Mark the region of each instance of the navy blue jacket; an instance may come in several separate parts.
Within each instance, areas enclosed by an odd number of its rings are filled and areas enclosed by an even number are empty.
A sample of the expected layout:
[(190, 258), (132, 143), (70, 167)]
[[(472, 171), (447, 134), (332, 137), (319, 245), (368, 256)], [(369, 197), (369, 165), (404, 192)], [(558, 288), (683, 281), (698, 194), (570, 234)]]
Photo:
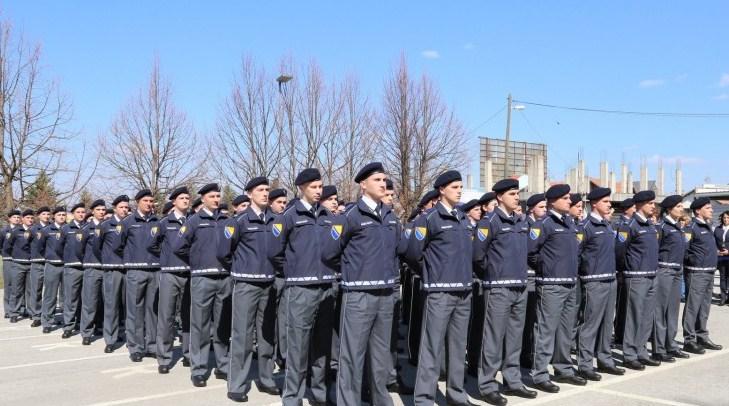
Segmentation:
[(2, 239), (0, 242), (0, 250), (2, 254), (2, 258), (5, 260), (12, 260), (12, 254), (10, 245), (8, 241), (10, 238), (12, 230), (16, 227), (11, 227), (10, 225), (6, 225), (2, 230)]
[(390, 208), (381, 204), (379, 206), (381, 218), (360, 198), (343, 216), (338, 216), (330, 229), (329, 238), (325, 240), (324, 256), (327, 261), (340, 259), (342, 278), (342, 286), (347, 290), (362, 290), (391, 288), (397, 285), (396, 275), (399, 271), (397, 257), (398, 240), (401, 234), (399, 221)]
[(32, 232), (30, 228), (26, 229), (22, 224), (13, 229), (9, 238), (6, 242), (10, 247), (12, 260), (17, 263), (24, 264), (29, 264), (31, 257), (31, 243), (35, 236)]
[(527, 264), (527, 239), (528, 229), (527, 222), (520, 216), (513, 215), (509, 216), (500, 208), (496, 208), (493, 215), (481, 219), (474, 228), (473, 237), (473, 262), (484, 287), (511, 287), (526, 286), (528, 281)]
[(56, 247), (61, 237), (61, 230), (63, 226), (52, 223), (40, 230), (41, 235), (39, 243), (41, 256), (42, 254), (46, 263), (50, 263), (56, 265), (62, 265), (63, 263), (62, 256), (59, 255)]
[(173, 253), (188, 263), (192, 276), (223, 275), (229, 275), (229, 268), (217, 259), (217, 247), (221, 230), (229, 217), (218, 210), (210, 214), (206, 209), (202, 208), (188, 219), (179, 231), (180, 238), (171, 242)]
[(159, 256), (160, 272), (189, 273), (189, 266), (186, 261), (181, 258), (174, 253), (172, 248), (173, 242), (180, 238), (180, 229), (184, 223), (186, 217), (180, 218), (177, 217), (173, 211), (168, 216), (164, 217), (159, 223), (159, 231), (151, 241), (150, 251), (157, 253)]
[(31, 232), (34, 236), (31, 242), (31, 263), (44, 263), (45, 259), (41, 251), (41, 230), (48, 224), (36, 223), (31, 226)]
[(716, 270), (718, 257), (717, 247), (713, 232), (711, 225), (697, 218), (695, 218), (688, 227), (690, 235), (690, 239), (685, 256), (685, 266), (684, 268), (686, 272), (703, 272), (712, 273)]
[(230, 267), (231, 277), (236, 280), (248, 282), (270, 282), (274, 280), (275, 274), (274, 267), (270, 258), (274, 245), (278, 243), (271, 231), (275, 220), (273, 213), (269, 210), (264, 211), (264, 221), (256, 214), (252, 207), (248, 207), (245, 211), (236, 217), (227, 220), (224, 227), (219, 230), (217, 253), (218, 260)]
[(65, 267), (82, 268), (83, 252), (82, 242), (83, 238), (83, 223), (79, 224), (74, 220), (62, 227), (60, 239), (56, 245), (56, 250), (59, 256), (62, 257)]
[(457, 217), (450, 213), (440, 201), (435, 207), (414, 220), (414, 227), (408, 245), (406, 256), (411, 262), (422, 263), (423, 289), (430, 292), (439, 291), (459, 291), (470, 290), (473, 279), (472, 272), (472, 236), (467, 225), (468, 221), (463, 213), (457, 212)]
[(83, 237), (82, 241), (83, 257), (83, 268), (101, 268), (101, 261), (94, 247), (94, 241), (100, 234), (100, 228), (101, 222), (97, 225), (92, 217), (83, 228)]
[(658, 266), (659, 236), (657, 229), (651, 220), (646, 220), (636, 213), (630, 222), (621, 226), (618, 231), (616, 245), (618, 247), (616, 251), (621, 253), (624, 258), (625, 269), (621, 271), (623, 276), (627, 278), (632, 277), (654, 277)]
[(568, 215), (560, 216), (551, 209), (544, 218), (538, 221), (530, 228), (528, 244), (528, 258), (530, 266), (535, 270), (536, 276), (534, 281), (538, 284), (558, 284), (567, 285), (576, 283), (578, 272), (579, 239), (578, 232), (573, 219)]
[[(717, 226), (714, 231), (714, 235), (716, 242), (717, 248), (720, 250), (724, 249), (729, 248), (729, 232), (725, 234), (722, 226)], [(729, 261), (729, 255), (718, 256), (718, 261), (721, 262), (725, 261)]]
[(159, 232), (159, 226), (157, 218), (153, 213), (145, 217), (136, 210), (120, 222), (121, 227), (119, 239), (113, 240), (116, 244), (112, 246), (112, 249), (123, 257), (124, 265), (125, 269), (138, 269), (153, 270), (159, 268), (159, 256), (149, 249), (153, 239)]
[(687, 241), (690, 237), (690, 233), (685, 233), (683, 228), (681, 228), (679, 223), (664, 217), (663, 221), (657, 225), (659, 236), (659, 248), (658, 265), (660, 268), (677, 269), (681, 269), (684, 259), (687, 246)]
[(615, 249), (615, 232), (609, 222), (604, 219), (598, 219), (590, 213), (581, 225), (581, 230), (583, 234), (582, 243), (580, 247), (580, 259), (579, 276), (582, 281), (603, 281), (614, 280), (616, 276)]
[(119, 244), (118, 240), (121, 232), (121, 220), (115, 215), (114, 215), (99, 225), (99, 236), (93, 240), (93, 247), (97, 254), (101, 259), (101, 267), (108, 270), (115, 269), (124, 269), (123, 259), (121, 253), (117, 253), (115, 249)]

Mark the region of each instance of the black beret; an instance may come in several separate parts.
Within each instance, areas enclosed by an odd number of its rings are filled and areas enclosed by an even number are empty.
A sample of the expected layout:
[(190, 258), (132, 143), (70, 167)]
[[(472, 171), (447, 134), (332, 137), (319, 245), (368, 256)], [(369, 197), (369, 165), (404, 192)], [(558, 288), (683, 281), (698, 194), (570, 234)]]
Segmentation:
[(334, 195), (337, 195), (337, 191), (336, 186), (332, 185), (327, 185), (323, 187), (320, 199), (323, 200), (328, 198)]
[(179, 195), (184, 194), (190, 194), (189, 190), (186, 186), (182, 186), (173, 190), (170, 195), (169, 198), (170, 201), (175, 200)]
[(8, 217), (15, 216), (13, 215), (17, 215), (19, 216), (21, 214), (20, 210), (14, 209), (16, 210), (10, 210), (8, 213)]
[(582, 201), (582, 194), (578, 193), (571, 193), (570, 196), (571, 206), (575, 206), (576, 205)]
[(594, 189), (587, 195), (587, 200), (590, 201), (594, 201), (599, 200), (605, 197), (610, 196), (612, 192), (610, 188), (599, 187)]
[(114, 210), (111, 208), (107, 208), (106, 210), (106, 214), (114, 214)]
[(691, 203), (690, 208), (692, 210), (698, 210), (711, 203), (711, 200), (707, 197), (700, 197), (696, 199)]
[(527, 207), (533, 207), (537, 205), (539, 203), (546, 200), (545, 195), (542, 193), (538, 193), (540, 194), (535, 194), (531, 196), (528, 198), (526, 203)]
[(170, 212), (170, 211), (174, 206), (172, 202), (171, 201), (167, 201), (163, 206), (162, 210), (162, 214), (165, 215)]
[(484, 194), (478, 199), (478, 204), (481, 205), (485, 205), (496, 198), (496, 193), (494, 192), (488, 192)]
[(492, 191), (496, 193), (502, 193), (514, 189), (519, 190), (519, 185), (518, 180), (512, 179), (502, 179), (492, 186)]
[(478, 200), (476, 199), (472, 199), (465, 203), (461, 206), (461, 210), (464, 212), (468, 212), (469, 211), (478, 205)]
[(145, 197), (149, 197), (153, 196), (151, 190), (147, 189), (142, 189), (136, 194), (134, 200), (137, 201)]
[(635, 203), (633, 199), (634, 198), (628, 198), (624, 200), (623, 200), (620, 205), (622, 209), (628, 209), (636, 204)]
[(57, 206), (53, 209), (52, 214), (54, 215), (58, 213), (65, 213), (66, 211), (65, 207), (61, 206)]
[(566, 184), (559, 184), (551, 186), (546, 192), (544, 197), (548, 200), (552, 200), (557, 199), (565, 195), (570, 193), (570, 186)]
[(359, 183), (367, 178), (371, 175), (375, 173), (384, 173), (384, 168), (381, 162), (372, 162), (367, 164), (359, 170), (354, 179), (354, 183)]
[(394, 190), (394, 184), (391, 179), (386, 179), (386, 190)]
[(249, 191), (258, 186), (263, 185), (269, 185), (269, 181), (266, 177), (260, 176), (252, 179), (246, 184), (244, 189), (245, 191)]
[(198, 207), (203, 204), (201, 198), (198, 197), (192, 202), (191, 207), (194, 208)]
[(115, 206), (122, 202), (127, 202), (127, 204), (130, 200), (130, 198), (126, 195), (120, 195), (115, 198), (112, 203), (112, 206)]
[(21, 215), (23, 217), (30, 216), (34, 216), (35, 214), (33, 210), (31, 209), (27, 209), (23, 211)]
[(216, 183), (210, 183), (203, 186), (203, 187), (198, 190), (198, 194), (202, 196), (210, 192), (220, 192), (220, 188), (218, 184)]
[(40, 214), (44, 212), (51, 212), (51, 209), (47, 206), (43, 206), (39, 208), (38, 207), (37, 214)]
[(306, 168), (300, 172), (297, 176), (295, 180), (295, 186), (299, 186), (309, 182), (321, 180), (321, 175), (318, 169), (314, 168)]
[(218, 210), (229, 210), (228, 204), (226, 203), (220, 203), (218, 208), (220, 209)]
[(443, 173), (437, 177), (433, 185), (434, 189), (438, 189), (438, 188), (446, 186), (451, 183), (457, 181), (461, 181), (462, 179), (461, 175), (458, 171), (450, 170)]
[(661, 207), (665, 209), (670, 209), (674, 207), (684, 199), (681, 195), (671, 195), (666, 197), (665, 197), (663, 201), (660, 204)]
[(273, 189), (269, 194), (269, 200), (271, 201), (276, 199), (280, 197), (286, 197), (287, 194), (285, 189)]
[(80, 202), (71, 207), (70, 213), (71, 211), (71, 213), (75, 212), (78, 208), (85, 208), (85, 207), (84, 203)]
[(634, 195), (633, 200), (636, 204), (637, 203), (647, 202), (655, 199), (655, 194), (653, 191), (649, 190), (643, 190), (645, 191), (640, 191)]
[(418, 205), (418, 207), (422, 207), (424, 206), (429, 202), (439, 197), (439, 191), (437, 190), (432, 190), (428, 192), (427, 192), (420, 201)]
[(106, 206), (105, 201), (102, 199), (97, 199), (90, 205), (90, 209), (92, 210), (97, 207), (100, 206)]
[(249, 202), (251, 200), (250, 199), (247, 195), (243, 194), (238, 196), (232, 201), (233, 206), (237, 206), (245, 202)]

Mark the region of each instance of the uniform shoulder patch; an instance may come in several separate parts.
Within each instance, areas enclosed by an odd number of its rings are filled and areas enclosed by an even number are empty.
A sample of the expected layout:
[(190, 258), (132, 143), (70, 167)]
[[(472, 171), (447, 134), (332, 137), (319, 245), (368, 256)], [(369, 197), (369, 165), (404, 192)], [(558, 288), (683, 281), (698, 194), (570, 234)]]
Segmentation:
[(412, 229), (410, 228), (405, 228), (404, 231), (404, 235), (405, 239), (409, 239), (411, 235), (412, 231)]
[(628, 232), (624, 231), (621, 231), (617, 233), (617, 237), (620, 242), (624, 242), (627, 240), (628, 236)]
[(97, 227), (94, 231), (94, 232), (97, 238), (98, 237), (99, 237), (101, 233), (101, 230), (98, 228)]
[(340, 238), (343, 227), (342, 225), (332, 225), (330, 234), (332, 238), (332, 239), (337, 240)]
[(83, 234), (81, 233), (76, 233), (75, 236), (76, 236), (76, 240), (80, 242), (82, 240), (83, 236)]
[(121, 224), (117, 224), (119, 225), (116, 225), (115, 229), (117, 233), (121, 233), (123, 226)]
[(152, 226), (150, 232), (152, 237), (156, 236), (157, 233), (159, 229), (158, 226)]
[(580, 232), (578, 232), (577, 234), (576, 232), (577, 241), (581, 243), (583, 241), (584, 237), (584, 233)]
[(274, 223), (271, 230), (273, 235), (276, 237), (278, 237), (281, 233), (283, 228), (283, 224), (281, 223)]
[(415, 230), (415, 236), (417, 240), (421, 240), (421, 241), (425, 239), (427, 235), (427, 227), (416, 227)]
[(684, 232), (684, 238), (686, 242), (690, 242), (692, 238), (692, 233), (688, 232)]
[(186, 225), (182, 225), (184, 226), (181, 226), (179, 230), (179, 234), (181, 235), (185, 233), (187, 229)]
[(477, 236), (480, 241), (485, 241), (487, 238), (489, 233), (489, 229), (487, 228), (478, 228), (477, 231)]
[(531, 228), (529, 234), (529, 235), (532, 240), (536, 240), (540, 237), (541, 233), (541, 228)]
[(233, 237), (235, 230), (236, 229), (232, 226), (226, 226), (224, 229), (224, 235), (226, 239), (230, 239)]

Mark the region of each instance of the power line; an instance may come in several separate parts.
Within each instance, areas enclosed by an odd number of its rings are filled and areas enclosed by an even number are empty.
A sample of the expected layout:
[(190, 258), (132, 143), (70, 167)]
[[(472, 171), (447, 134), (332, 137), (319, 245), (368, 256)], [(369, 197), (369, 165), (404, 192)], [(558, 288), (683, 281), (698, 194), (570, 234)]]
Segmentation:
[(467, 133), (469, 134), (467, 135), (472, 135), (472, 134), (495, 118), (502, 112), (506, 109), (506, 106), (504, 105), (497, 111), (490, 116), (483, 122), (479, 124)]
[(671, 117), (696, 118), (729, 118), (729, 113), (690, 113), (668, 112), (648, 112), (640, 111), (618, 110), (592, 108), (556, 105), (519, 100), (514, 100), (514, 102), (533, 106), (556, 109), (565, 110), (611, 114), (627, 115), (646, 116)]

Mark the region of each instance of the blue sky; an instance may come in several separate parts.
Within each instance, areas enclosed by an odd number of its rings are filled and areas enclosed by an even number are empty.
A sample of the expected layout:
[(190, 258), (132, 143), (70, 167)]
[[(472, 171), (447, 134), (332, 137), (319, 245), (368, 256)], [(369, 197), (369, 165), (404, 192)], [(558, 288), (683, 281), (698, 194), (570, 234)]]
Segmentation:
[[(250, 54), (273, 70), (282, 56), (290, 55), (300, 63), (315, 58), (329, 77), (356, 74), (373, 102), (380, 100), (384, 80), (404, 51), (414, 72), (428, 74), (439, 83), (443, 96), (471, 132), (468, 147), (474, 160), (473, 173), (477, 174), (477, 136), (504, 137), (504, 113), (481, 125), (504, 105), (509, 91), (516, 99), (561, 105), (644, 111), (729, 113), (729, 23), (729, 3), (719, 1), (698, 3), (645, 1), (581, 2), (496, 2), (474, 1), (446, 2), (204, 2), (141, 1), (107, 2), (12, 1), (2, 5), (2, 17), (11, 19), (28, 39), (43, 43), (45, 65), (75, 103), (75, 125), (88, 140), (106, 131), (113, 116), (145, 82), (155, 55), (159, 57), (163, 73), (173, 82), (177, 100), (200, 130), (212, 129), (218, 104), (227, 93), (242, 55)], [(667, 188), (672, 192), (674, 159), (683, 159), (685, 189), (710, 177), (711, 183), (729, 183), (726, 161), (729, 118), (716, 119), (636, 117), (562, 111), (529, 106), (522, 112), (514, 112), (513, 139), (548, 143), (550, 176), (558, 180), (583, 148), (591, 175), (597, 176), (599, 159), (606, 158), (614, 169), (625, 155), (637, 181), (641, 156), (647, 159), (653, 175), (657, 160), (665, 160)]]

